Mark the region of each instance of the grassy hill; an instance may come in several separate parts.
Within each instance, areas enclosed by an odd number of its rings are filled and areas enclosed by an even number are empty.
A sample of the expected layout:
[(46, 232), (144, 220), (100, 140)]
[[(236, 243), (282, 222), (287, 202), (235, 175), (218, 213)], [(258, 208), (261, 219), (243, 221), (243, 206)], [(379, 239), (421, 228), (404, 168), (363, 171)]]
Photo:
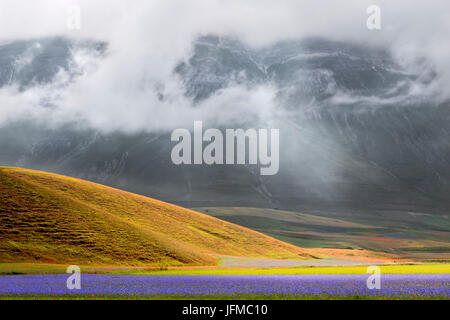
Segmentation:
[(17, 168), (2, 168), (0, 170), (0, 262), (34, 262), (84, 264), (179, 266), (186, 265), (215, 265), (217, 261), (214, 255), (230, 255), (234, 256), (301, 259), (310, 257), (303, 249), (280, 241), (249, 229), (200, 213), (167, 203), (82, 180), (43, 172)]

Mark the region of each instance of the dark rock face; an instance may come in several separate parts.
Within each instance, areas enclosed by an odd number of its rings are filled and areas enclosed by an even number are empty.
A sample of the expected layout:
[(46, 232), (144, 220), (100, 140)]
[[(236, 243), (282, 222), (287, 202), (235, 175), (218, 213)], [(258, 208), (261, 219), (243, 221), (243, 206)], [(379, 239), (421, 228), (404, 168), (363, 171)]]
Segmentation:
[(322, 101), (333, 96), (339, 89), (356, 95), (386, 97), (407, 91), (409, 82), (416, 80), (417, 75), (408, 74), (394, 63), (388, 52), (379, 49), (365, 48), (348, 44), (328, 41), (320, 39), (308, 39), (303, 41), (278, 43), (270, 47), (258, 50), (247, 48), (237, 41), (210, 36), (201, 38), (196, 42), (193, 56), (186, 62), (180, 63), (176, 70), (186, 82), (186, 94), (200, 100), (227, 86), (232, 82), (250, 85), (268, 82), (275, 84), (280, 89), (280, 96), (285, 98), (283, 107), (294, 108), (311, 101)]
[[(44, 84), (53, 81), (60, 70), (68, 71), (73, 58), (72, 54), (74, 49), (82, 49), (84, 48), (102, 53), (106, 50), (106, 43), (87, 41), (74, 41), (64, 38), (45, 38), (45, 39), (22, 41), (17, 41), (6, 44), (0, 45), (0, 87), (16, 84), (23, 90), (37, 84)], [(72, 76), (78, 75), (75, 70)]]
[[(361, 210), (369, 213), (381, 210), (428, 212), (439, 214), (447, 212), (450, 190), (450, 103), (435, 103), (426, 90), (436, 77), (437, 71), (424, 67), (414, 74), (400, 67), (385, 50), (318, 39), (280, 43), (263, 49), (251, 49), (236, 40), (207, 36), (197, 40), (191, 57), (179, 63), (174, 72), (184, 83), (186, 95), (194, 101), (193, 106), (231, 85), (238, 84), (251, 88), (261, 84), (270, 84), (277, 89), (277, 104), (290, 115), (275, 121), (280, 130), (280, 170), (278, 175), (261, 177), (255, 166), (174, 166), (170, 159), (170, 133), (103, 134), (94, 130), (80, 130), (69, 127), (54, 130), (41, 128), (29, 122), (11, 123), (0, 128), (0, 164), (20, 166), (66, 174), (98, 182), (187, 206), (258, 206), (326, 212)], [(15, 42), (0, 46), (0, 87), (16, 82), (25, 89), (35, 83), (51, 81), (60, 68), (66, 68), (70, 62), (70, 47), (74, 45), (66, 39), (55, 38), (40, 42), (39, 49), (32, 42)], [(32, 61), (18, 71), (12, 72), (15, 61), (29, 50), (37, 50)], [(95, 50), (104, 50), (104, 44), (88, 43)], [(413, 86), (423, 88), (424, 94), (412, 93)]]

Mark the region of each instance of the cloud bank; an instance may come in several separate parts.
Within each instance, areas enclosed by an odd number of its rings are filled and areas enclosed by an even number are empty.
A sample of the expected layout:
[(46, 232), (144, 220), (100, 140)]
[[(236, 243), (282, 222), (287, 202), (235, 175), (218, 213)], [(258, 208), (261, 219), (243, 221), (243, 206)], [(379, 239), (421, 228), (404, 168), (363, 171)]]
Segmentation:
[[(238, 0), (158, 0), (125, 2), (120, 0), (74, 1), (35, 0), (3, 0), (0, 4), (0, 43), (23, 39), (38, 39), (43, 37), (62, 36), (78, 39), (92, 39), (108, 43), (107, 53), (103, 58), (82, 50), (73, 53), (75, 64), (71, 67), (78, 68), (80, 76), (73, 81), (62, 70), (50, 84), (35, 86), (23, 91), (13, 85), (0, 88), (0, 126), (11, 121), (30, 119), (55, 126), (74, 120), (105, 131), (121, 130), (127, 132), (143, 130), (163, 130), (190, 125), (195, 120), (213, 121), (219, 124), (237, 120), (256, 119), (264, 121), (275, 116), (278, 111), (275, 100), (276, 89), (268, 85), (255, 87), (251, 89), (236, 85), (224, 90), (195, 106), (184, 94), (184, 88), (173, 72), (177, 63), (190, 55), (193, 39), (202, 34), (233, 35), (253, 47), (267, 46), (277, 41), (315, 36), (336, 40), (359, 42), (369, 46), (382, 46), (390, 49), (398, 61), (408, 69), (414, 69), (418, 58), (425, 57), (438, 72), (436, 84), (443, 98), (450, 97), (450, 3), (446, 0), (433, 0), (417, 3), (404, 0), (375, 2), (362, 0), (335, 1), (331, 0), (308, 1), (288, 0), (277, 1), (265, 0), (242, 1)], [(374, 3), (381, 7), (382, 31), (369, 31), (366, 27), (366, 8)], [(67, 8), (75, 5), (81, 8), (81, 30), (67, 29)], [(158, 99), (162, 90), (165, 100)]]

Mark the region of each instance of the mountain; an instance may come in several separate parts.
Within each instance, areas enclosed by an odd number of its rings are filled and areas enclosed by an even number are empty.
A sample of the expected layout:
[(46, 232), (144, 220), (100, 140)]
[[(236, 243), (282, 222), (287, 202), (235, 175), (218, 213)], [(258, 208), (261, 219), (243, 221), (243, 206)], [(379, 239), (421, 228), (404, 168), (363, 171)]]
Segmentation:
[(152, 266), (215, 265), (217, 261), (214, 255), (223, 255), (249, 257), (290, 258), (300, 259), (311, 258), (303, 249), (280, 241), (251, 230), (190, 210), (160, 201), (78, 179), (37, 171), (15, 168), (0, 167), (0, 262), (47, 262), (64, 264), (97, 265), (143, 265)]
[(4, 44), (0, 44), (0, 87), (11, 85), (17, 85), (23, 91), (39, 84), (46, 84), (52, 82), (61, 70), (69, 72), (72, 79), (80, 75), (80, 70), (77, 70), (74, 59), (74, 53), (81, 50), (88, 52), (94, 55), (102, 55), (105, 51), (107, 46), (106, 43), (100, 42), (75, 40), (59, 37), (54, 37), (35, 40), (24, 40), (14, 41)]
[(349, 249), (363, 249), (371, 252), (384, 253), (407, 259), (424, 260), (448, 259), (450, 255), (450, 220), (445, 216), (433, 215), (408, 212), (381, 212), (377, 214), (358, 214), (333, 214), (323, 215), (261, 208), (237, 207), (208, 207), (196, 209), (197, 211), (258, 231), (275, 238), (304, 248), (316, 248), (312, 251), (319, 255), (318, 248), (334, 248), (328, 252)]
[[(450, 131), (447, 124), (450, 119), (450, 102), (434, 100), (433, 89), (438, 73), (426, 60), (418, 61), (413, 70), (404, 67), (387, 49), (315, 38), (281, 42), (262, 48), (252, 48), (237, 39), (209, 35), (195, 39), (190, 55), (178, 63), (173, 72), (184, 87), (186, 97), (192, 99), (192, 108), (232, 86), (239, 85), (250, 88), (267, 84), (276, 89), (276, 104), (288, 115), (273, 119), (271, 126), (280, 128), (280, 172), (274, 176), (261, 177), (254, 166), (174, 166), (170, 159), (170, 132), (104, 133), (95, 129), (80, 130), (76, 125), (59, 128), (46, 128), (30, 121), (10, 122), (0, 127), (0, 163), (69, 175), (168, 201), (187, 207), (238, 206), (277, 208), (328, 216), (388, 216), (395, 220), (395, 215), (409, 212), (447, 217), (450, 189)], [(41, 81), (51, 81), (56, 76), (49, 65), (56, 64), (61, 69), (71, 64), (73, 49), (81, 46), (102, 55), (107, 45), (93, 42), (75, 42), (69, 39), (52, 38), (42, 41), (14, 42), (0, 46), (0, 85), (19, 84), (25, 88)], [(41, 48), (30, 61), (28, 71), (12, 73), (12, 56), (21, 57), (39, 42)], [(235, 123), (233, 127), (261, 127), (262, 123)]]

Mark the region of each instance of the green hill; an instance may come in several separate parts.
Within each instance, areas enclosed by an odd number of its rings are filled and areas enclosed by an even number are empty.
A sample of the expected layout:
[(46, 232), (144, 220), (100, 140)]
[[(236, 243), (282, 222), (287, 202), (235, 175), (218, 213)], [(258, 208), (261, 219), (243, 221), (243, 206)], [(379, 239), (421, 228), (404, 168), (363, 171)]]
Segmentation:
[(195, 265), (216, 265), (217, 261), (214, 255), (227, 255), (234, 256), (301, 259), (311, 257), (302, 249), (243, 227), (200, 213), (167, 203), (82, 180), (43, 172), (16, 168), (0, 168), (0, 262), (33, 262), (83, 264), (170, 266)]
[(387, 253), (402, 258), (426, 260), (445, 259), (450, 258), (450, 222), (447, 216), (397, 211), (399, 212), (381, 212), (376, 216), (362, 212), (354, 213), (329, 212), (309, 214), (290, 211), (260, 208), (240, 207), (203, 207), (196, 210), (226, 221), (259, 231), (267, 235), (303, 248), (314, 248), (315, 255), (319, 254), (317, 248), (349, 249), (362, 249), (380, 253)]

